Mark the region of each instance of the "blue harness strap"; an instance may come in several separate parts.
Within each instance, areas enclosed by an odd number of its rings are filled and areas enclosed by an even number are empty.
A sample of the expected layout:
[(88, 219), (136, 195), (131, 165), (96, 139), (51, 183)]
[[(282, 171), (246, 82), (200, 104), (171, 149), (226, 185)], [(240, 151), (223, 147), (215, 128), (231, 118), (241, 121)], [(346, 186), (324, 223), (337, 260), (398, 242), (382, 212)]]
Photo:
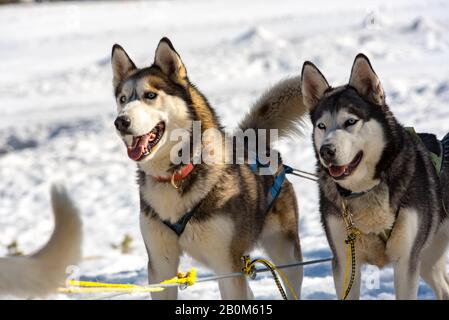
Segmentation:
[(292, 173), (294, 169), (284, 164), (282, 170), (275, 176), (273, 184), (270, 189), (267, 195), (267, 211), (271, 209), (272, 205), (279, 195), (281, 191), (281, 189), (286, 178), (286, 174), (288, 173)]
[[(286, 174), (294, 172), (292, 168), (284, 164), (282, 165), (282, 170), (279, 171), (277, 175), (274, 176), (274, 180), (273, 184), (270, 188), (267, 193), (267, 211), (271, 210), (272, 205), (279, 195), (284, 182), (286, 178)], [(267, 167), (270, 165), (260, 163), (257, 156), (254, 163), (249, 164), (250, 168), (253, 172), (253, 173), (258, 174), (258, 169), (261, 167)]]
[[(267, 207), (266, 211), (270, 210), (274, 202), (279, 195), (284, 182), (286, 178), (286, 174), (294, 172), (292, 168), (286, 165), (283, 165), (282, 170), (279, 171), (277, 175), (274, 176), (274, 180), (273, 184), (270, 188), (267, 193)], [(161, 220), (164, 224), (179, 236), (183, 233), (188, 223), (194, 215), (197, 209), (201, 202), (181, 217), (177, 222), (173, 223), (167, 220)], [(268, 165), (261, 164), (257, 158), (256, 159), (255, 163), (249, 165), (252, 171), (257, 175), (259, 167), (268, 167)]]

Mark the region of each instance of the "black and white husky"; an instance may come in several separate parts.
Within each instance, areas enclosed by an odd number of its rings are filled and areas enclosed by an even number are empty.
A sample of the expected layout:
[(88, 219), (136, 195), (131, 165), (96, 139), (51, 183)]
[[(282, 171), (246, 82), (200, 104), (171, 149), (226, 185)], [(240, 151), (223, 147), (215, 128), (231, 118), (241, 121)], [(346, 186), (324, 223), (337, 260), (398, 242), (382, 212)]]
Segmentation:
[(381, 267), (389, 263), (393, 264), (395, 292), (398, 299), (416, 299), (420, 275), (429, 285), (438, 299), (449, 299), (449, 279), (446, 273), (446, 251), (449, 240), (449, 218), (446, 210), (449, 206), (449, 163), (447, 158), (443, 161), (441, 172), (437, 171), (430, 158), (429, 147), (435, 153), (449, 155), (449, 145), (447, 135), (442, 144), (432, 135), (421, 135), (421, 139), (406, 130), (395, 118), (386, 104), (384, 90), (367, 57), (359, 53), (354, 62), (348, 85), (332, 88), (318, 69), (310, 61), (304, 64), (302, 72), (302, 90), (304, 103), (310, 111), (313, 125), (313, 141), (318, 164), (321, 215), (324, 228), (334, 256), (333, 267), (334, 278), (337, 294), (341, 299), (343, 292), (347, 249), (345, 224), (342, 218), (342, 201), (346, 201), (356, 226), (361, 233), (356, 242), (356, 277), (349, 299), (359, 299), (360, 291), (361, 265), (367, 263)]

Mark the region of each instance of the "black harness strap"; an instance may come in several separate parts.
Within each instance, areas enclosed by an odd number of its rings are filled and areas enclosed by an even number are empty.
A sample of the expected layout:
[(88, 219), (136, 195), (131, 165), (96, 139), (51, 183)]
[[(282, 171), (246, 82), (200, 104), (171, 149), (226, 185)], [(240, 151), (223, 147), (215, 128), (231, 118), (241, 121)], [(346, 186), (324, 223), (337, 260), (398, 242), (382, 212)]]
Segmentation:
[(179, 236), (183, 233), (188, 223), (194, 215), (197, 209), (201, 203), (201, 200), (200, 203), (196, 205), (193, 209), (189, 211), (180, 218), (176, 223), (172, 223), (168, 220), (161, 220), (162, 222)]
[(354, 192), (350, 190), (346, 189), (342, 187), (338, 184), (336, 184), (337, 188), (338, 193), (339, 191), (340, 196), (346, 199), (351, 199), (355, 198), (360, 197), (370, 192), (380, 185), (380, 183), (376, 185), (368, 190), (360, 192)]
[[(285, 174), (293, 172), (292, 168), (284, 164), (283, 167), (275, 177), (273, 184), (270, 188), (267, 193), (267, 211), (269, 211), (281, 192), (281, 188), (285, 180)], [(188, 223), (192, 218), (196, 212), (201, 203), (201, 200), (196, 206), (185, 214), (176, 222), (172, 223), (168, 220), (161, 220), (163, 223), (179, 236), (181, 236), (185, 229)], [(263, 166), (258, 160), (255, 165), (250, 165), (251, 170), (256, 174), (259, 167)]]

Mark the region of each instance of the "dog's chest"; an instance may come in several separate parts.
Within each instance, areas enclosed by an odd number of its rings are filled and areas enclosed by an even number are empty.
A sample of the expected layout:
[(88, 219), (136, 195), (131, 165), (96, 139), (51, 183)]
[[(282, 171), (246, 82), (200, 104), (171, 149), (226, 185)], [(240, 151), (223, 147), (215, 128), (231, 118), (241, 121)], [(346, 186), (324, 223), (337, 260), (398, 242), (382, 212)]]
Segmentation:
[(141, 190), (140, 191), (143, 198), (156, 212), (162, 220), (168, 220), (173, 223), (178, 221), (184, 214), (194, 208), (203, 196), (202, 192), (193, 190), (188, 194), (181, 197), (178, 191), (169, 183), (155, 183), (151, 181), (148, 181), (149, 177), (146, 184), (140, 186)]
[(383, 189), (379, 190), (375, 193), (366, 195), (362, 197), (350, 200), (349, 205), (353, 218), (353, 220), (357, 228), (364, 234), (379, 234), (388, 229), (391, 229), (394, 223), (395, 218), (395, 214), (390, 205), (388, 190), (385, 186)]

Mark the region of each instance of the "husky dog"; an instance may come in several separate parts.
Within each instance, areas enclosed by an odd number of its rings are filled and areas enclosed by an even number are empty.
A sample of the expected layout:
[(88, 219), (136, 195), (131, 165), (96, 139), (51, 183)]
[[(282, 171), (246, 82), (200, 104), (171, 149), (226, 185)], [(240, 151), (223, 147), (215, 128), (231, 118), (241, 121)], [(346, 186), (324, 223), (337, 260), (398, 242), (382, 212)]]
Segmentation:
[(66, 269), (67, 266), (76, 264), (80, 260), (81, 237), (81, 223), (77, 209), (73, 205), (66, 192), (61, 186), (52, 186), (52, 203), (55, 222), (55, 227), (52, 236), (46, 245), (32, 256), (20, 257), (0, 258), (0, 295), (12, 295), (26, 298), (41, 297), (47, 296), (55, 291), (57, 287), (64, 284)]
[(396, 120), (386, 104), (384, 90), (367, 57), (360, 53), (354, 61), (348, 85), (332, 88), (317, 68), (310, 62), (305, 63), (302, 70), (302, 90), (304, 103), (310, 111), (313, 125), (313, 141), (318, 164), (321, 215), (324, 228), (334, 257), (333, 272), (337, 294), (341, 299), (343, 292), (347, 249), (345, 224), (342, 218), (342, 204), (344, 200), (352, 215), (355, 226), (361, 233), (356, 242), (356, 278), (348, 299), (358, 299), (360, 294), (361, 265), (367, 263), (381, 267), (388, 263), (393, 264), (395, 292), (397, 299), (416, 299), (420, 275), (429, 284), (438, 299), (449, 299), (449, 279), (445, 271), (446, 251), (449, 239), (449, 219), (445, 208), (449, 208), (449, 161), (445, 159), (440, 173), (435, 169), (425, 145), (435, 144), (438, 148), (438, 153), (449, 153), (449, 135), (443, 141), (443, 149), (433, 135), (422, 135), (423, 139), (417, 139)]
[[(186, 68), (169, 40), (164, 37), (159, 43), (155, 53), (154, 63), (149, 67), (138, 69), (121, 46), (115, 44), (112, 50), (113, 85), (116, 99), (118, 115), (115, 121), (116, 128), (128, 151), (128, 156), (137, 163), (141, 206), (140, 220), (142, 233), (149, 257), (148, 270), (150, 284), (175, 276), (180, 258), (184, 252), (219, 274), (242, 271), (241, 257), (259, 243), (275, 263), (286, 263), (302, 260), (298, 232), (298, 209), (292, 185), (285, 180), (280, 193), (272, 208), (267, 212), (267, 191), (273, 183), (273, 176), (255, 174), (248, 164), (208, 164), (204, 162), (175, 165), (171, 160), (171, 152), (179, 143), (168, 139), (176, 128), (191, 132), (194, 121), (201, 121), (201, 132), (211, 128), (222, 132), (222, 127), (215, 113), (204, 96), (188, 79)], [(299, 77), (281, 82), (265, 94), (255, 105), (239, 126), (243, 130), (278, 129), (281, 137), (289, 134), (306, 111), (301, 99)], [(220, 293), (223, 299), (247, 299), (253, 297), (245, 277), (219, 280)], [(299, 295), (302, 279), (302, 268), (292, 268), (285, 272), (295, 291)], [(172, 288), (161, 293), (152, 294), (154, 299), (177, 299), (177, 288)], [(221, 140), (215, 142), (215, 150), (219, 152), (223, 147)]]

